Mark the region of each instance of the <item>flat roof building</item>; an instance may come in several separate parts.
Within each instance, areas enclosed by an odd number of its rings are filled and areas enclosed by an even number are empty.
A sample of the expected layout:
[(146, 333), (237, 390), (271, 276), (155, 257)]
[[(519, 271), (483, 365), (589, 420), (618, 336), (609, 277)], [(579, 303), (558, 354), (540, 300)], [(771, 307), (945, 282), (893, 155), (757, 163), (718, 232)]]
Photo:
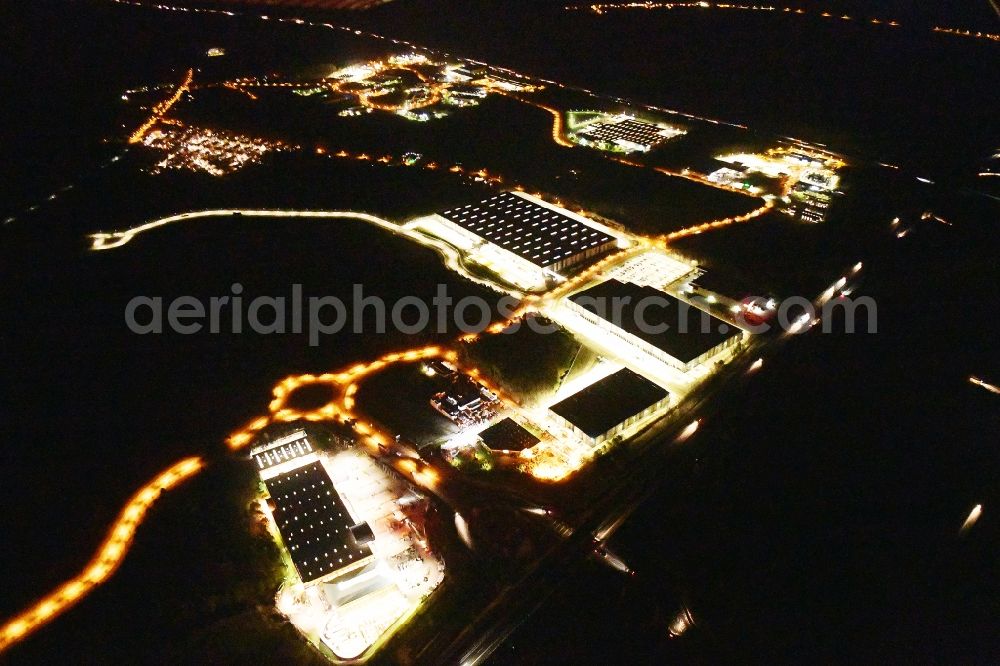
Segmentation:
[(584, 217), (520, 192), (503, 192), (480, 202), (461, 206), (441, 213), (440, 217), (486, 241), (523, 261), (541, 269), (556, 272), (614, 249), (618, 243), (616, 238), (593, 225)]
[(743, 330), (652, 286), (643, 286), (611, 279), (572, 295), (567, 300), (569, 307), (587, 321), (617, 336), (666, 364), (685, 372), (708, 360), (725, 349), (737, 345), (743, 336)]
[(550, 410), (562, 424), (593, 445), (597, 445), (609, 440), (669, 405), (669, 392), (665, 389), (627, 368), (623, 368), (553, 405)]
[(653, 147), (684, 132), (676, 128), (662, 127), (655, 124), (637, 120), (629, 117), (608, 122), (598, 122), (588, 126), (579, 131), (578, 135), (587, 139), (615, 144), (628, 151), (648, 151)]
[(363, 565), (373, 555), (366, 541), (358, 541), (353, 534), (357, 529), (355, 523), (322, 464), (315, 461), (264, 481), (270, 495), (273, 515), (289, 554), (303, 583), (307, 583)]
[(479, 437), (488, 448), (495, 451), (520, 451), (530, 448), (539, 443), (540, 439), (509, 417), (500, 421), (479, 433)]
[(258, 471), (264, 470), (298, 458), (303, 457), (315, 451), (306, 434), (302, 429), (251, 449), (251, 457), (257, 465)]

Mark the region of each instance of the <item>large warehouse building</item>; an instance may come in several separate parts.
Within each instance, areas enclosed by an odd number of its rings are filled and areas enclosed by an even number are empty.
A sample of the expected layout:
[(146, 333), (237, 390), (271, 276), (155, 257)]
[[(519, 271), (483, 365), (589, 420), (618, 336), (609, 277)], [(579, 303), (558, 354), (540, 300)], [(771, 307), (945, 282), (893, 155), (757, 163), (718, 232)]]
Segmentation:
[(318, 460), (265, 480), (270, 497), (273, 515), (289, 554), (303, 583), (307, 583), (326, 577), (333, 577), (364, 566), (373, 559), (367, 536), (372, 531), (364, 524), (356, 525), (322, 464)]
[(576, 434), (594, 447), (628, 431), (633, 426), (641, 423), (667, 406), (670, 399), (669, 392), (645, 378), (627, 369), (623, 368), (557, 403), (550, 408), (559, 423)]
[(632, 284), (612, 279), (597, 284), (568, 298), (567, 305), (585, 320), (675, 369), (686, 372), (709, 361), (723, 351), (738, 345), (746, 334), (740, 329), (655, 287)]
[(613, 144), (628, 152), (642, 151), (647, 152), (659, 144), (685, 132), (677, 128), (665, 127), (632, 118), (628, 116), (619, 116), (607, 122), (600, 122), (594, 123), (579, 131), (578, 136), (590, 141)]
[(468, 204), (417, 221), (422, 227), (443, 238), (504, 277), (518, 284), (544, 284), (547, 278), (560, 278), (563, 271), (613, 250), (620, 243), (610, 230), (587, 218), (522, 192), (504, 192), (479, 202)]

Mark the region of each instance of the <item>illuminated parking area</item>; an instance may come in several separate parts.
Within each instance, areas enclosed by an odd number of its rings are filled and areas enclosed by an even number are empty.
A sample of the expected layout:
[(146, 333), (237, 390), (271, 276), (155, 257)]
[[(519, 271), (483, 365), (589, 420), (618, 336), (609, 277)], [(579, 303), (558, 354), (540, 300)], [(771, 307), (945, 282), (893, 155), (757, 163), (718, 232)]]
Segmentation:
[[(285, 493), (293, 508), (306, 514), (282, 517), (267, 504), (263, 505), (275, 531), (282, 535), (304, 529), (296, 538), (317, 541), (306, 545), (333, 557), (333, 564), (287, 580), (276, 597), (277, 609), (311, 640), (325, 644), (339, 659), (355, 659), (370, 651), (419, 608), (420, 604), (444, 579), (444, 563), (430, 550), (422, 519), (427, 500), (392, 471), (357, 449), (346, 449), (334, 452), (311, 450), (280, 465), (298, 464), (283, 475), (296, 482), (293, 494)], [(296, 541), (287, 541), (287, 555), (300, 573), (303, 553), (290, 550), (302, 546)], [(345, 534), (326, 532), (331, 526), (321, 522), (330, 511), (338, 513), (335, 527)], [(355, 547), (360, 556), (337, 562), (341, 547)], [(313, 509), (325, 502), (323, 517)], [(297, 432), (293, 433), (292, 445), (302, 441)], [(272, 467), (260, 471), (264, 476)], [(272, 476), (268, 488), (276, 483)], [(314, 557), (311, 550), (305, 559)]]
[(603, 274), (608, 278), (643, 286), (649, 286), (659, 289), (663, 289), (683, 279), (691, 279), (693, 275), (700, 275), (701, 271), (692, 264), (678, 258), (664, 250), (656, 249), (651, 249), (611, 268)]

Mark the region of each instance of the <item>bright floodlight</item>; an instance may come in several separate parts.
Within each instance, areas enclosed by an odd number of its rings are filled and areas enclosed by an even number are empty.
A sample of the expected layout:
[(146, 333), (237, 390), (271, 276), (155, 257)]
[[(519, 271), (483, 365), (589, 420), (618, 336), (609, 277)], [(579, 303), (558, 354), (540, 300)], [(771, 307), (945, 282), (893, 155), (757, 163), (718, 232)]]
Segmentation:
[(971, 511), (961, 527), (960, 533), (966, 533), (978, 520), (982, 513), (982, 508), (981, 504), (977, 504)]

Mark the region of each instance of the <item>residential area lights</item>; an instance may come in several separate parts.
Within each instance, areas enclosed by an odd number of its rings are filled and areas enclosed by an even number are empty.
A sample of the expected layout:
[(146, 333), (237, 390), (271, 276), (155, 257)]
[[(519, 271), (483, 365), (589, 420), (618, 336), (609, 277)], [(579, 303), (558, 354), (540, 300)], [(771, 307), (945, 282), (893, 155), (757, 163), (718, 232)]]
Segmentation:
[(83, 572), (68, 581), (25, 611), (0, 627), (0, 652), (26, 637), (62, 613), (111, 576), (121, 563), (130, 547), (139, 524), (144, 520), (150, 508), (163, 492), (172, 488), (198, 473), (205, 464), (199, 456), (184, 459), (162, 472), (138, 491), (124, 507), (109, 531), (107, 538)]

